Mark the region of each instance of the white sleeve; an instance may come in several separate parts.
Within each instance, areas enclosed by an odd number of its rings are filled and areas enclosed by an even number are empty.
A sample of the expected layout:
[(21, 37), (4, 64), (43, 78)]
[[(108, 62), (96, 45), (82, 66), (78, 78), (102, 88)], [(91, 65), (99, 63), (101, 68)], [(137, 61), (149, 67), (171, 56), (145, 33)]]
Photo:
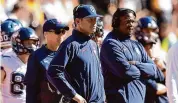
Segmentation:
[(168, 95), (169, 103), (178, 103), (178, 52), (176, 51), (176, 47), (178, 50), (178, 45), (175, 46), (169, 50), (167, 59), (167, 63), (166, 78), (167, 94)]

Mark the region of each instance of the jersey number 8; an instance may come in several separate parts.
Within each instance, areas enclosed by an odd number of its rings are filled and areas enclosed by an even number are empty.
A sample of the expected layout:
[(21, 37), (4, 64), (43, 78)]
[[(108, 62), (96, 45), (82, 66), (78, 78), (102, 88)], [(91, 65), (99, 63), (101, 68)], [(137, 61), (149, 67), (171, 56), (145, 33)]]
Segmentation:
[(14, 95), (19, 95), (23, 94), (23, 89), (24, 91), (25, 87), (23, 83), (24, 77), (24, 75), (20, 73), (12, 73), (11, 82), (11, 93)]

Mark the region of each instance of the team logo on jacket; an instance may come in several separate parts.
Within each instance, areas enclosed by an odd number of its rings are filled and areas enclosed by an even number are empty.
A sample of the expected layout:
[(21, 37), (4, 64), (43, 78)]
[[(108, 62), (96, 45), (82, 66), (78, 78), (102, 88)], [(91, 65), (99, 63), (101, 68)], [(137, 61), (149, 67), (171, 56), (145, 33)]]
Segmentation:
[(94, 7), (91, 6), (90, 9), (94, 14), (96, 12), (94, 8)]

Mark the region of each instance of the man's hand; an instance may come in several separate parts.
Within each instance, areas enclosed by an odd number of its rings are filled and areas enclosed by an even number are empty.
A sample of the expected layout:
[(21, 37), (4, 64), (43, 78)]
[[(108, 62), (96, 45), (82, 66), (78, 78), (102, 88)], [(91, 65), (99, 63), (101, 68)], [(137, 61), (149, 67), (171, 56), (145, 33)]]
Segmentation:
[(134, 65), (136, 64), (136, 61), (129, 61), (128, 60), (129, 64)]
[(76, 94), (73, 99), (74, 100), (78, 103), (87, 103), (85, 99), (81, 96), (78, 94)]
[(157, 84), (157, 92), (156, 93), (157, 95), (161, 95), (167, 92), (167, 89), (165, 85), (158, 83)]

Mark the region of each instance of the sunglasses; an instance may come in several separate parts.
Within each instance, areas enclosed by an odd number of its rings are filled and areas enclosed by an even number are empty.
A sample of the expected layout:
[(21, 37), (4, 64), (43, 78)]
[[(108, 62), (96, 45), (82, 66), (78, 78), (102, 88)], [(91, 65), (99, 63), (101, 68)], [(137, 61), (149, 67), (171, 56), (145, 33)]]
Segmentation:
[(53, 32), (58, 35), (62, 33), (63, 34), (67, 33), (66, 32), (66, 30), (64, 29), (61, 29), (57, 30), (51, 30), (47, 32)]

